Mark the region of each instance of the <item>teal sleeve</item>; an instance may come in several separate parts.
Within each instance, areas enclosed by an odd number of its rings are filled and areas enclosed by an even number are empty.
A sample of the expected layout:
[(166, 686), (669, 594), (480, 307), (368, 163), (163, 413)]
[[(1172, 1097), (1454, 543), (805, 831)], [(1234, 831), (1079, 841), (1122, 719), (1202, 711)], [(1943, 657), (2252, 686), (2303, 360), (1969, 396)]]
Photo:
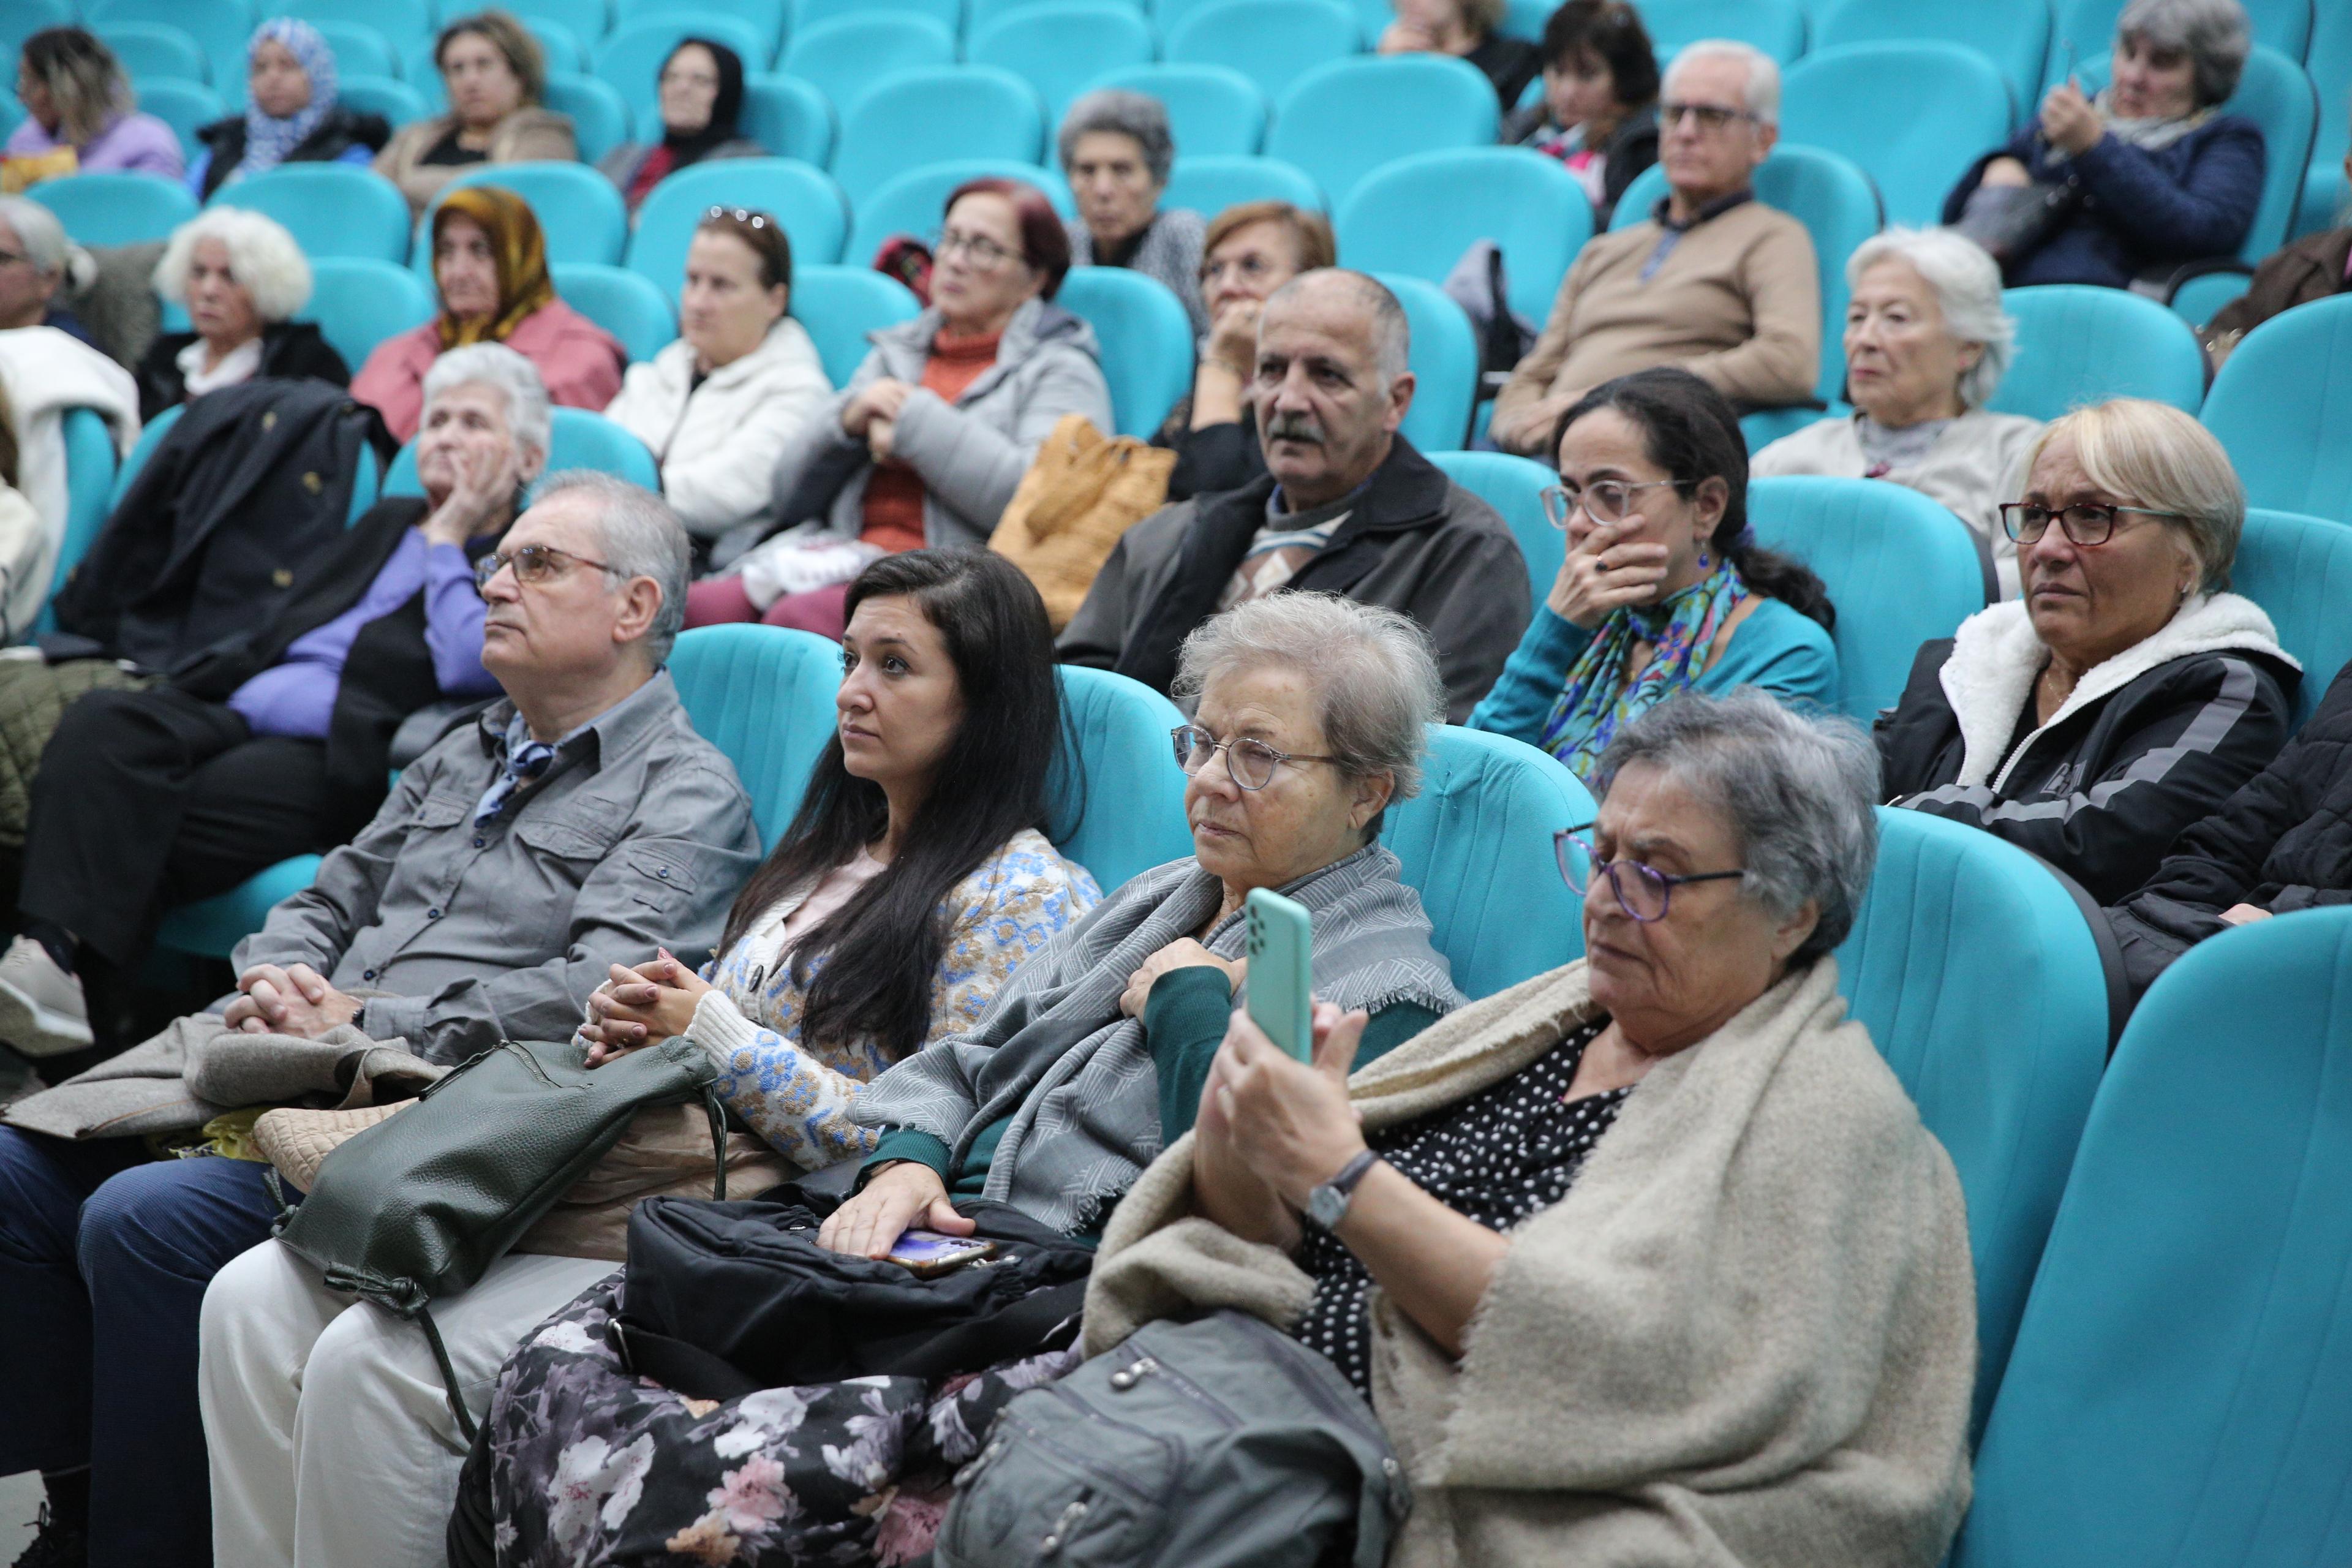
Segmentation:
[(884, 1163), (904, 1160), (922, 1163), (938, 1174), (943, 1185), (949, 1182), (951, 1148), (933, 1135), (908, 1128), (894, 1128), (882, 1135), (874, 1152), (860, 1168), (860, 1184)]
[(1203, 964), (1170, 971), (1155, 983), (1148, 997), (1143, 1022), (1157, 1076), (1163, 1149), (1192, 1129), (1211, 1064), (1225, 1033), (1234, 1003), (1230, 983), (1222, 970)]
[(1384, 1008), (1370, 1016), (1360, 1044), (1354, 1066), (1360, 1068), (1374, 1061), (1426, 1029), (1443, 1016), (1418, 1004), (1399, 1002)]
[(1594, 634), (1557, 615), (1538, 600), (1528, 627), (1491, 690), (1472, 712), (1467, 726), (1538, 745), (1544, 723), (1566, 686), (1568, 673), (1591, 643)]
[(1713, 694), (1754, 685), (1791, 707), (1835, 711), (1839, 697), (1839, 668), (1831, 634), (1801, 612), (1777, 600), (1767, 600), (1735, 631), (1724, 655), (1698, 682), (1699, 689)]

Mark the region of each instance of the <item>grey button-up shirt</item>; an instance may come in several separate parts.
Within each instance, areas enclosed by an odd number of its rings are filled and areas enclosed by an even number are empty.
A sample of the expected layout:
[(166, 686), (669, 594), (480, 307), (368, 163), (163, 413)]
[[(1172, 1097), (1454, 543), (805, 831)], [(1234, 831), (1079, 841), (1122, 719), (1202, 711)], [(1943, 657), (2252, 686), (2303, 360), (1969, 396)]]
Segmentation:
[(694, 731), (666, 670), (563, 742), (547, 773), (520, 788), (494, 819), (477, 826), (476, 805), (501, 771), (511, 704), (502, 700), (446, 737), (406, 770), (382, 810), (352, 843), (329, 854), (312, 888), (279, 904), (231, 959), (240, 973), (253, 964), (310, 963), (341, 990), (392, 992), (367, 1001), (358, 1025), (373, 1038), (404, 1037), (427, 1059), (455, 1063), (503, 1039), (561, 1039), (570, 1037), (611, 963), (644, 963), (662, 944), (685, 958), (715, 943), (732, 898), (760, 858), (748, 797), (728, 759)]

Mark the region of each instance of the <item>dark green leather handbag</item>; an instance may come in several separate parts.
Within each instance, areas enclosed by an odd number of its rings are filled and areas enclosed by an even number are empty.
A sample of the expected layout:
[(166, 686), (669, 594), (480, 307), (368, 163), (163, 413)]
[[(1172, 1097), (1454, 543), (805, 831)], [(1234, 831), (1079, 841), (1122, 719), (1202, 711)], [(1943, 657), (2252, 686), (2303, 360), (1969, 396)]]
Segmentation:
[(501, 1042), (433, 1084), (408, 1108), (359, 1132), (331, 1151), (304, 1201), (278, 1221), (278, 1239), (322, 1272), (325, 1283), (418, 1323), (434, 1351), (457, 1425), (470, 1441), (475, 1427), (459, 1394), (455, 1371), (428, 1310), (432, 1300), (467, 1289), (621, 1139), (638, 1111), (700, 1100), (710, 1117), (716, 1171), (713, 1197), (725, 1198), (725, 1113), (713, 1084), (717, 1066), (691, 1039), (678, 1036), (589, 1069), (581, 1046), (572, 1042)]

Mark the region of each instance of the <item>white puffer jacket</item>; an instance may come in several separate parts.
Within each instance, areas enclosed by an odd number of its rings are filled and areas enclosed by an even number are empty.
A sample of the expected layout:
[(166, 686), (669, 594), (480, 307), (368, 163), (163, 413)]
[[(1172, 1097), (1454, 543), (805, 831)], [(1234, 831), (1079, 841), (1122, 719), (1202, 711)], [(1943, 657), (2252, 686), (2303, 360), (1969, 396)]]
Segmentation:
[(683, 338), (666, 346), (652, 361), (629, 366), (621, 392), (604, 412), (646, 443), (660, 465), (664, 494), (693, 535), (710, 539), (769, 510), (772, 479), (779, 459), (803, 423), (825, 406), (833, 390), (813, 342), (798, 321), (781, 319), (753, 352), (711, 373), (698, 388), (693, 383), (697, 351)]

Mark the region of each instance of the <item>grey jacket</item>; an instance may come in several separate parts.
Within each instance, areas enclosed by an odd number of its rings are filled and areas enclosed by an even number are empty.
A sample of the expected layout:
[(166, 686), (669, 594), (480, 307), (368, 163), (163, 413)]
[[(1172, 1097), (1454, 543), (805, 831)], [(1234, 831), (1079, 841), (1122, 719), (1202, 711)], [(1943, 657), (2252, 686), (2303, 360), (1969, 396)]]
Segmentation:
[[(1328, 592), (1399, 610), (1415, 619), (1431, 635), (1446, 689), (1448, 721), (1460, 724), (1496, 679), (1531, 616), (1531, 591), (1525, 560), (1509, 529), (1487, 503), (1457, 486), (1400, 436), (1328, 544), (1286, 584), (1288, 589)], [(1123, 534), (1056, 646), (1063, 661), (1109, 668), (1167, 691), (1175, 673), (1177, 650), (1184, 636), (1207, 618), (1263, 523), (1275, 480), (1265, 475), (1240, 489), (1194, 498), (1160, 510)]]
[(849, 400), (877, 378), (890, 377), (914, 386), (897, 421), (892, 451), (924, 479), (926, 542), (939, 548), (984, 546), (1045, 437), (1065, 414), (1083, 414), (1107, 433), (1115, 427), (1096, 337), (1084, 320), (1047, 301), (1031, 300), (1016, 311), (1003, 334), (995, 364), (974, 380), (952, 405), (919, 384), (942, 316), (932, 307), (911, 321), (869, 334), (874, 347), (845, 387), (807, 420), (777, 463), (772, 492), (779, 524), (814, 524), (799, 537), (856, 538), (862, 530), (864, 489), (874, 467), (866, 442), (845, 433), (840, 417)]
[(232, 956), (234, 967), (309, 963), (346, 993), (389, 992), (366, 1001), (356, 1025), (373, 1039), (405, 1038), (428, 1061), (456, 1063), (504, 1039), (567, 1038), (613, 962), (642, 963), (661, 944), (683, 957), (714, 944), (733, 896), (760, 857), (748, 796), (727, 759), (694, 731), (666, 670), (565, 742), (546, 774), (522, 786), (497, 818), (477, 828), (476, 805), (501, 772), (510, 703), (501, 700), (449, 733), (404, 771), (392, 796), (353, 842), (328, 855), (312, 887), (281, 903)]

